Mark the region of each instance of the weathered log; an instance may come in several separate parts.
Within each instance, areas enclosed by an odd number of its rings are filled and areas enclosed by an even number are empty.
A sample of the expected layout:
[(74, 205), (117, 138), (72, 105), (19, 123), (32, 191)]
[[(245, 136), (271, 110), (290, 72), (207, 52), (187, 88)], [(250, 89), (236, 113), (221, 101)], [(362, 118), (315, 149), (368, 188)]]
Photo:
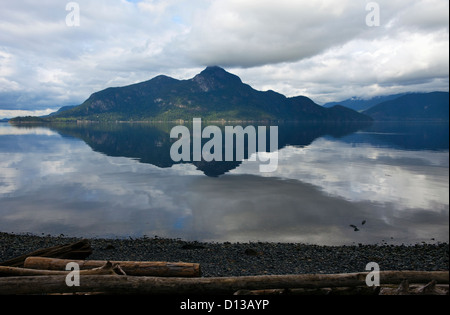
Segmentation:
[(283, 289), (261, 290), (239, 290), (233, 294), (236, 295), (283, 295), (449, 295), (449, 284), (437, 285), (434, 280), (425, 285), (421, 284), (414, 284), (405, 286), (405, 283), (402, 282), (398, 288), (397, 288), (392, 285), (384, 285), (380, 287), (365, 287), (361, 286), (353, 287), (319, 288), (315, 289)]
[(234, 295), (262, 295), (266, 296), (273, 295), (289, 295), (287, 296), (294, 295), (378, 295), (381, 287), (356, 286), (354, 287), (344, 287), (305, 289), (306, 288), (288, 289), (280, 289), (258, 290), (240, 290), (234, 293)]
[(386, 287), (382, 287), (379, 295), (449, 295), (449, 284), (436, 284), (436, 281), (433, 280), (425, 285), (421, 284), (412, 284), (410, 285), (407, 281), (403, 281), (398, 288), (390, 286)]
[[(128, 275), (137, 276), (177, 277), (200, 277), (201, 273), (200, 264), (196, 263), (174, 262), (163, 262), (141, 261), (111, 261), (114, 265), (119, 265), (122, 270)], [(72, 260), (56, 259), (41, 257), (29, 257), (25, 260), (24, 267), (32, 269), (57, 270), (64, 270), (66, 265), (70, 262), (74, 262), (78, 264), (81, 270), (95, 268), (104, 265), (107, 261), (97, 260)]]
[(32, 256), (35, 257), (47, 257), (65, 259), (84, 259), (88, 257), (92, 253), (92, 249), (89, 240), (84, 239), (79, 241), (69, 244), (53, 246), (53, 247), (39, 249), (30, 253), (22, 255), (6, 261), (0, 262), (0, 266), (23, 267), (25, 259)]
[[(70, 288), (66, 285), (64, 276), (14, 277), (6, 278), (0, 278), (0, 294), (32, 294), (55, 293), (90, 292), (104, 292), (110, 294), (199, 294), (206, 295), (231, 294), (240, 290), (261, 290), (277, 288), (293, 289), (298, 288), (316, 288), (364, 286), (367, 273), (338, 274), (315, 274), (293, 275), (257, 276), (236, 277), (186, 278), (119, 276), (98, 276), (92, 275), (80, 276), (80, 286)], [(391, 271), (380, 271), (380, 278), (382, 283), (399, 284), (406, 278), (412, 283), (427, 283), (434, 280), (438, 283), (449, 284), (449, 272)]]
[[(70, 271), (45, 270), (24, 268), (18, 267), (0, 266), (0, 277), (6, 277), (29, 276), (57, 275), (66, 275), (72, 271)], [(109, 261), (100, 267), (86, 270), (80, 270), (80, 275), (122, 275), (124, 274), (118, 266), (119, 265), (114, 265)]]
[(407, 295), (409, 291), (410, 287), (409, 286), (409, 281), (406, 279), (402, 281), (396, 291), (396, 295)]

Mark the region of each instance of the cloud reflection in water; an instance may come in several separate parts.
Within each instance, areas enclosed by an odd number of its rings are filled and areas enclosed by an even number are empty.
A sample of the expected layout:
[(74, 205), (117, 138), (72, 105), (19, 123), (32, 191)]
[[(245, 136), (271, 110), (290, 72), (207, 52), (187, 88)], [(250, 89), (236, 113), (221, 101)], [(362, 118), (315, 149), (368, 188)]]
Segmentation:
[[(258, 171), (258, 164), (245, 161), (236, 169), (219, 178), (206, 177), (192, 165), (180, 164), (164, 169), (129, 158), (108, 156), (94, 151), (82, 141), (53, 134), (14, 132), (14, 127), (6, 127), (11, 129), (0, 137), (0, 231), (60, 234), (79, 236), (137, 237), (142, 235), (213, 241), (288, 241), (330, 245), (360, 243), (377, 243), (383, 241), (411, 243), (431, 240), (448, 241), (448, 151), (409, 151), (390, 148), (381, 148), (363, 144), (355, 146), (335, 139), (319, 138), (310, 145), (302, 148), (289, 146), (280, 150), (278, 172), (262, 176)], [(362, 220), (368, 221), (357, 233), (350, 228), (350, 223), (359, 225)]]

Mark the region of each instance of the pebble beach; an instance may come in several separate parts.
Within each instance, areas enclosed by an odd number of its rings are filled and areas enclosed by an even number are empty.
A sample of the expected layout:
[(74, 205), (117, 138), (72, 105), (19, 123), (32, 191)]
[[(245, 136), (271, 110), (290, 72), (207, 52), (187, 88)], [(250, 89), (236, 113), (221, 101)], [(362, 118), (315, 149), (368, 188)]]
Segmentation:
[[(150, 238), (145, 237), (136, 239), (89, 239), (93, 252), (87, 259), (97, 260), (158, 261), (199, 263), (203, 277), (298, 274), (322, 273), (320, 274), (363, 272), (369, 262), (375, 262), (379, 264), (381, 270), (409, 270), (432, 271), (449, 271), (449, 244), (445, 243), (405, 245), (373, 245), (325, 246), (290, 243), (267, 243), (263, 242), (247, 243), (215, 243), (189, 242), (177, 239)], [(43, 248), (75, 242), (81, 239), (61, 236), (39, 236), (28, 234), (13, 234), (0, 232), (0, 262)]]

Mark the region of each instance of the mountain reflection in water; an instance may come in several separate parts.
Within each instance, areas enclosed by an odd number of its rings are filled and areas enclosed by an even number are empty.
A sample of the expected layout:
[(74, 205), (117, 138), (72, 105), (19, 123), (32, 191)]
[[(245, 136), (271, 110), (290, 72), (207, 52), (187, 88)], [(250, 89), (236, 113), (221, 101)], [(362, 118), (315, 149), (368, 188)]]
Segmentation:
[[(151, 164), (163, 168), (167, 168), (177, 164), (187, 162), (174, 162), (170, 155), (170, 148), (176, 140), (170, 138), (170, 132), (175, 124), (130, 124), (126, 123), (104, 124), (59, 124), (51, 125), (51, 129), (56, 131), (62, 135), (79, 138), (86, 142), (94, 151), (103, 153), (109, 156), (119, 156), (137, 159), (141, 162)], [(310, 145), (315, 139), (327, 135), (337, 138), (354, 133), (368, 124), (331, 124), (322, 123), (318, 124), (310, 123), (286, 123), (278, 125), (278, 150), (288, 146), (296, 146), (301, 147)], [(240, 166), (242, 161), (238, 160), (230, 161), (225, 161), (225, 143), (222, 139), (224, 149), (222, 161), (215, 161), (207, 162), (203, 160), (188, 162), (194, 165), (207, 176), (216, 177), (224, 174)], [(245, 140), (244, 159), (248, 159), (248, 140)], [(267, 135), (266, 148), (270, 148), (270, 140)], [(225, 125), (218, 125), (224, 135)], [(192, 135), (192, 125), (186, 125), (190, 130)], [(210, 139), (202, 139), (203, 145)], [(233, 152), (236, 153), (236, 143), (234, 143)]]
[[(64, 124), (45, 126), (12, 126), (0, 123), (0, 230), (5, 232), (107, 237), (137, 237), (145, 235), (204, 241), (288, 241), (330, 245), (361, 243), (409, 243), (437, 241), (448, 242), (448, 168), (448, 124), (388, 124), (364, 126), (317, 124), (279, 124), (279, 165), (276, 172), (261, 174), (256, 163), (251, 161), (174, 163), (170, 157), (170, 147), (175, 140), (170, 138), (171, 124)], [(360, 231), (355, 231), (350, 225), (356, 225)]]

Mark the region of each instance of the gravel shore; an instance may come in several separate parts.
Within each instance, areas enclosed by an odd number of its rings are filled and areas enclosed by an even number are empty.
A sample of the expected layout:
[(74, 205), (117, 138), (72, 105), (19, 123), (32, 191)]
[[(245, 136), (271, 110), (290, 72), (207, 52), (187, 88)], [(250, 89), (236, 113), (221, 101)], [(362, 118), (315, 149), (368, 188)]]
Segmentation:
[[(293, 274), (363, 272), (368, 262), (375, 262), (379, 264), (381, 270), (419, 270), (426, 271), (449, 270), (449, 243), (405, 245), (396, 246), (389, 245), (324, 246), (288, 243), (211, 243), (189, 242), (173, 239), (165, 239), (157, 238), (123, 239), (90, 239), (93, 252), (87, 259), (100, 260), (122, 260), (183, 262), (200, 263), (203, 277), (222, 276), (231, 276)], [(80, 240), (79, 238), (11, 234), (0, 232), (0, 261), (7, 260), (41, 248), (70, 243)]]

